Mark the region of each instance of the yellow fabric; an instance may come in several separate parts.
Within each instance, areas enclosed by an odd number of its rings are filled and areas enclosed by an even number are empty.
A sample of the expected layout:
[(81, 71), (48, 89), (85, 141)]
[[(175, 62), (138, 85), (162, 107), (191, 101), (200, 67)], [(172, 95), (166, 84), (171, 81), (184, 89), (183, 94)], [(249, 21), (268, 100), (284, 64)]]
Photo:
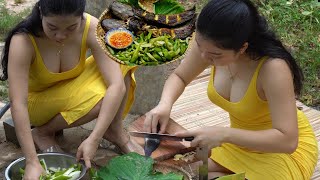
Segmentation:
[(239, 173), (230, 175), (222, 176), (216, 179), (217, 180), (245, 180), (245, 173)]
[[(29, 79), (28, 110), (31, 124), (35, 126), (40, 126), (46, 123), (59, 113), (63, 116), (67, 123), (70, 124), (74, 122), (88, 113), (105, 95), (107, 87), (105, 84), (93, 57), (91, 56), (86, 59), (86, 52), (87, 50), (86, 41), (90, 23), (91, 16), (87, 13), (86, 18), (87, 18), (85, 27), (82, 38), (81, 53), (78, 65), (74, 68), (68, 71), (60, 73), (53, 73), (48, 70), (45, 65), (33, 36), (29, 35), (35, 50), (36, 56), (30, 68)], [(134, 73), (135, 68), (119, 64), (124, 77), (129, 72), (132, 79), (127, 102), (124, 110), (123, 117), (128, 113), (134, 100), (134, 91), (136, 86), (133, 71)]]
[[(299, 137), (298, 149), (293, 154), (276, 153), (266, 153), (254, 151), (233, 144), (225, 143), (221, 147), (213, 148), (212, 151), (211, 159), (230, 170), (236, 173), (245, 172), (246, 176), (249, 180), (309, 180), (313, 174), (317, 162), (318, 154), (318, 145), (314, 133), (310, 124), (303, 112), (298, 110), (297, 115), (298, 119)], [(249, 130), (262, 130), (272, 128), (272, 124), (268, 102), (261, 99), (258, 95), (256, 89), (256, 83), (259, 71), (263, 63), (268, 58), (264, 56), (261, 60), (252, 78), (246, 93), (242, 99), (238, 102), (233, 103), (225, 99), (217, 93), (214, 87), (214, 77), (215, 71), (213, 66), (211, 76), (208, 86), (208, 96), (211, 101), (228, 112), (230, 116), (230, 127)]]

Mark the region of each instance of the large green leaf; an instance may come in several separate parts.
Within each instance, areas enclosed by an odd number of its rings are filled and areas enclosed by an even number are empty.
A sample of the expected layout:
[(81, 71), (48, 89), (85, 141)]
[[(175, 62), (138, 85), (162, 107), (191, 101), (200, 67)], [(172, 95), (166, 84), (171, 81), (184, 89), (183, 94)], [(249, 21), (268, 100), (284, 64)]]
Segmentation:
[(139, 7), (138, 2), (138, 0), (118, 0), (118, 2), (124, 3), (137, 7)]
[(115, 158), (111, 159), (107, 166), (102, 167), (97, 173), (99, 178), (105, 180), (120, 180), (118, 179), (125, 180), (182, 180), (183, 176), (172, 173), (164, 174), (158, 172), (154, 173), (153, 170), (153, 166), (154, 162), (152, 158), (139, 155), (139, 154), (133, 152), (125, 155), (115, 157)]
[(159, 1), (155, 3), (155, 13), (158, 14), (166, 14), (164, 15), (173, 14), (177, 14), (185, 11), (184, 7), (178, 2), (175, 0), (159, 0)]

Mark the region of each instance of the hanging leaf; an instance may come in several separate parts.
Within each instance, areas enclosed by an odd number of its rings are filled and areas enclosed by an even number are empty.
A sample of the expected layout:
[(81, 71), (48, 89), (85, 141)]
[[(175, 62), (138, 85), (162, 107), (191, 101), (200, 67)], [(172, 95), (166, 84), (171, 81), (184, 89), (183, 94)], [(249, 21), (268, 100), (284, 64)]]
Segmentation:
[(178, 14), (184, 12), (185, 10), (183, 6), (175, 0), (159, 0), (159, 1), (155, 3), (155, 13), (158, 14), (162, 14), (166, 15), (173, 14)]

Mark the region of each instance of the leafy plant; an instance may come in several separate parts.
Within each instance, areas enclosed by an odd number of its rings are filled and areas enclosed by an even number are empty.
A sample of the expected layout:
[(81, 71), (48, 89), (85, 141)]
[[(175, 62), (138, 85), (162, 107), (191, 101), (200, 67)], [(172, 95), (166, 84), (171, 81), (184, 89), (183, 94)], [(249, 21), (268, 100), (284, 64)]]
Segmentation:
[[(160, 0), (155, 3), (154, 4), (155, 14), (177, 14), (182, 12), (185, 11), (184, 7), (178, 2), (175, 0)], [(137, 7), (139, 7), (143, 5), (138, 3), (140, 2), (137, 0), (118, 0), (118, 2), (124, 3)], [(146, 7), (142, 8), (145, 9), (145, 8)]]
[(155, 13), (158, 14), (178, 14), (184, 11), (185, 11), (184, 7), (179, 3), (175, 0), (159, 0), (159, 1), (155, 3)]
[(160, 172), (154, 172), (153, 169), (154, 160), (152, 158), (143, 156), (133, 152), (124, 155), (115, 157), (116, 158), (111, 159), (109, 163), (96, 172), (90, 171), (91, 178), (99, 180), (141, 180), (141, 179), (146, 180), (182, 180), (184, 175), (180, 175), (173, 173), (164, 174)]
[(320, 49), (320, 3), (316, 0), (289, 0), (291, 1), (283, 0), (254, 0), (260, 11), (267, 19), (270, 24), (276, 32), (281, 40), (292, 53), (296, 59), (303, 71), (305, 79), (302, 94), (299, 99), (300, 101), (309, 106), (314, 106), (320, 108), (320, 59), (319, 55)]
[(16, 13), (9, 11), (10, 10), (6, 8), (6, 3), (4, 0), (0, 0), (0, 41), (3, 41), (8, 32), (18, 23), (23, 20), (23, 17), (30, 12), (30, 9), (25, 10), (20, 13)]

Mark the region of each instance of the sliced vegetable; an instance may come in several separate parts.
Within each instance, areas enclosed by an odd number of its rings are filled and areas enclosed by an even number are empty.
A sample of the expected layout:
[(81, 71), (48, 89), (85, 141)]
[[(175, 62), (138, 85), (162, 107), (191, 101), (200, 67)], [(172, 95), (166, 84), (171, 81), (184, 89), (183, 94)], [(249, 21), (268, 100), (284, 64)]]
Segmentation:
[[(79, 178), (81, 173), (81, 165), (79, 164), (75, 164), (68, 168), (60, 168), (48, 167), (44, 159), (40, 159), (39, 161), (41, 165), (46, 172), (46, 175), (42, 175), (40, 176), (40, 180), (75, 180)], [(24, 169), (20, 168), (22, 169), (19, 170), (20, 172), (22, 178), (24, 174)]]

